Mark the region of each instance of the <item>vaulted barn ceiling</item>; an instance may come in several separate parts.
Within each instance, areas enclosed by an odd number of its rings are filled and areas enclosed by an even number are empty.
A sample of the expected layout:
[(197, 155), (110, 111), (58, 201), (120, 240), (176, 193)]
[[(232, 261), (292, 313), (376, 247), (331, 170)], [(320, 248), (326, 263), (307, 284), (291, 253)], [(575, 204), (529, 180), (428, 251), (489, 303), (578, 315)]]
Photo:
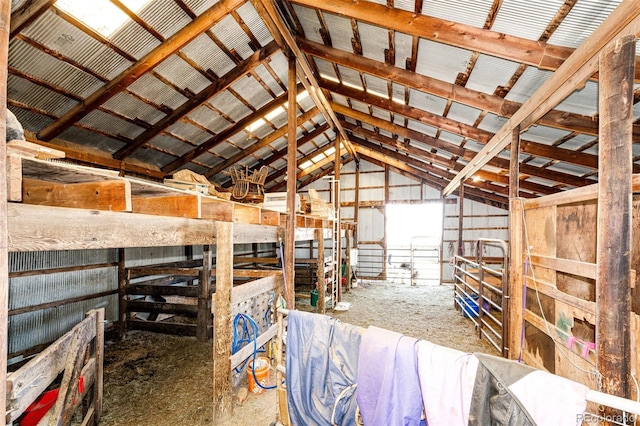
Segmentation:
[[(335, 138), (343, 139), (341, 162), (364, 160), (384, 166), (442, 190), (476, 155), (528, 99), (621, 2), (601, 0), (383, 0), (375, 2), (338, 0), (92, 0), (93, 19), (69, 5), (88, 1), (13, 0), (8, 87), (9, 106), (32, 136), (42, 141), (68, 146), (69, 158), (160, 179), (184, 167), (206, 176), (219, 185), (229, 187), (229, 166), (268, 167), (267, 190), (284, 191), (287, 153), (287, 57), (298, 56), (297, 147), (299, 188), (333, 171)], [(597, 182), (598, 86), (596, 75), (521, 134), (520, 196), (535, 197)], [(504, 207), (508, 203), (509, 152), (504, 150), (465, 182), (465, 196)], [(634, 126), (634, 171), (640, 173), (640, 126)], [(640, 107), (635, 103), (634, 119), (640, 118)], [(636, 84), (636, 101), (640, 100), (640, 90)]]

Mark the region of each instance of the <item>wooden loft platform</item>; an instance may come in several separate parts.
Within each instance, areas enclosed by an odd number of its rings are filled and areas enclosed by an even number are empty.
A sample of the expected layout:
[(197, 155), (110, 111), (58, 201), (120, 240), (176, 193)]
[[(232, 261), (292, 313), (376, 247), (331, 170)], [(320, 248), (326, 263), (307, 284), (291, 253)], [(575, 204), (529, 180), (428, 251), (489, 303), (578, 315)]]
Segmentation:
[[(7, 159), (8, 167), (8, 202), (9, 251), (36, 251), (188, 245), (214, 244), (216, 240), (216, 222), (234, 222), (233, 243), (275, 242), (281, 239), (288, 214), (252, 205), (229, 201), (195, 192), (179, 189), (140, 179), (121, 176), (115, 172), (64, 163), (10, 155)], [(296, 214), (295, 240), (313, 240), (315, 229), (324, 229), (326, 236), (330, 237), (332, 220)]]

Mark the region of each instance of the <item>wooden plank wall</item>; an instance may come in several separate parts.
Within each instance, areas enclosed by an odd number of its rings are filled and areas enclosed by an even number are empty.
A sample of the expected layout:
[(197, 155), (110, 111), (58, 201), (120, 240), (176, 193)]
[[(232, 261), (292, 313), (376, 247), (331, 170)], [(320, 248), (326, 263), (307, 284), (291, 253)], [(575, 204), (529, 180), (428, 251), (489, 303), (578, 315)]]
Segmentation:
[[(524, 271), (523, 285), (526, 296), (526, 309), (524, 313), (524, 341), (521, 355), (517, 349), (511, 353), (511, 358), (521, 358), (528, 364), (577, 381), (594, 389), (598, 388), (597, 377), (589, 373), (596, 370), (596, 349), (595, 345), (596, 321), (596, 229), (597, 203), (596, 199), (578, 200), (569, 192), (562, 198), (558, 197), (550, 204), (541, 199), (524, 202), (523, 255), (520, 264)], [(636, 270), (640, 267), (640, 240), (632, 238), (632, 298), (635, 302), (632, 308), (632, 327), (631, 338), (632, 356), (630, 361), (632, 374), (637, 377), (638, 365), (638, 338), (640, 319), (640, 305), (637, 301), (638, 291)], [(640, 228), (640, 195), (633, 195), (633, 229)], [(511, 348), (517, 348), (521, 327), (514, 323)]]

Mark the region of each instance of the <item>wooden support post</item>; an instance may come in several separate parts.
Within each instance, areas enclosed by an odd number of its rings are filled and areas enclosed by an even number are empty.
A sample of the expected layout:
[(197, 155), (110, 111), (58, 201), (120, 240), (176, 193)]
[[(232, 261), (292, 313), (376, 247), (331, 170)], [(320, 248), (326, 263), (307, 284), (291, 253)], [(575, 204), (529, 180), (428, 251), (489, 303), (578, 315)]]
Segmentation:
[(200, 282), (198, 298), (197, 328), (196, 333), (197, 339), (201, 341), (207, 341), (210, 336), (209, 329), (210, 331), (212, 325), (211, 310), (210, 306), (211, 290), (212, 252), (212, 245), (205, 245), (203, 248), (203, 267), (200, 273)]
[(631, 274), (630, 270), (631, 252), (631, 223), (632, 201), (631, 185), (632, 163), (632, 123), (635, 47), (635, 36), (626, 36), (608, 45), (599, 57), (600, 69), (599, 109), (600, 115), (599, 126), (600, 130), (598, 182), (599, 194), (597, 228), (596, 326), (597, 367), (602, 376), (602, 392), (630, 399), (630, 367), (631, 357), (630, 338), (631, 316)]
[(103, 382), (104, 372), (103, 368), (104, 360), (104, 329), (105, 313), (104, 309), (99, 309), (95, 311), (96, 327), (96, 333), (94, 347), (94, 355), (96, 363), (96, 376), (93, 389), (94, 397), (94, 412), (95, 424), (99, 424), (99, 419), (101, 418), (103, 406)]
[(352, 230), (348, 228), (345, 232), (345, 263), (346, 291), (348, 291), (351, 289), (351, 256)]
[(295, 279), (295, 244), (296, 210), (297, 176), (297, 143), (296, 98), (297, 94), (296, 75), (296, 59), (293, 55), (289, 58), (288, 79), (288, 128), (287, 177), (287, 207), (288, 215), (286, 224), (285, 245), (285, 254), (284, 258), (285, 264), (285, 297), (288, 309), (295, 309), (295, 291), (294, 287)]
[(458, 235), (458, 248), (457, 252), (460, 257), (465, 255), (463, 235), (464, 217), (464, 181), (462, 181), (458, 189), (459, 191), (459, 201), (458, 199), (459, 207)]
[(126, 268), (126, 251), (123, 247), (118, 250), (118, 288), (119, 312), (118, 317), (119, 321), (118, 328), (120, 340), (124, 340), (126, 333), (126, 325), (130, 315), (127, 312), (127, 302), (126, 287), (128, 280)]
[(354, 248), (358, 248), (358, 228), (359, 218), (360, 196), (360, 161), (356, 162), (355, 183), (354, 206), (354, 220), (355, 224), (354, 237)]
[[(523, 275), (524, 265), (523, 261), (524, 247), (525, 242), (523, 236), (523, 200), (518, 198), (510, 199), (509, 218), (509, 237), (510, 245), (509, 268), (509, 286), (508, 294), (503, 297), (503, 312), (508, 312), (503, 318), (503, 332), (507, 330), (507, 333), (503, 333), (503, 347), (505, 339), (504, 336), (508, 336), (508, 355), (509, 359), (519, 359), (522, 354), (522, 345), (524, 309), (524, 285)], [(505, 303), (509, 304), (505, 310)]]
[(222, 421), (232, 415), (233, 405), (232, 387), (230, 378), (231, 370), (231, 347), (232, 339), (231, 296), (233, 284), (233, 222), (216, 222), (217, 231), (216, 238), (216, 280), (213, 351), (213, 387), (214, 409), (213, 417), (214, 423)]
[(318, 243), (317, 272), (317, 288), (318, 292), (317, 313), (324, 314), (326, 310), (325, 302), (326, 294), (325, 254), (324, 237), (324, 229), (315, 229), (315, 237)]
[(337, 238), (335, 244), (337, 252), (337, 266), (338, 270), (336, 272), (338, 277), (337, 282), (337, 298), (336, 302), (340, 302), (342, 299), (342, 253), (342, 239), (340, 205), (340, 179), (341, 157), (340, 153), (341, 151), (341, 138), (336, 136), (335, 145), (334, 174), (335, 183), (334, 181), (334, 194), (335, 218), (337, 222), (337, 230), (338, 228)]
[[(0, 382), (0, 401), (3, 401), (0, 410), (0, 418), (6, 419), (6, 381), (8, 340), (8, 296), (9, 290), (8, 269), (8, 256), (7, 183), (6, 177), (0, 178), (0, 371), (2, 375)], [(0, 168), (5, 176), (7, 170), (6, 155), (6, 130), (7, 78), (8, 48), (11, 8), (11, 1), (1, 1), (0, 6), (0, 64), (4, 64), (0, 68)]]
[(509, 187), (509, 198), (511, 199), (519, 197), (519, 163), (520, 141), (520, 127), (518, 124), (512, 133), (512, 137), (510, 153), (510, 164)]

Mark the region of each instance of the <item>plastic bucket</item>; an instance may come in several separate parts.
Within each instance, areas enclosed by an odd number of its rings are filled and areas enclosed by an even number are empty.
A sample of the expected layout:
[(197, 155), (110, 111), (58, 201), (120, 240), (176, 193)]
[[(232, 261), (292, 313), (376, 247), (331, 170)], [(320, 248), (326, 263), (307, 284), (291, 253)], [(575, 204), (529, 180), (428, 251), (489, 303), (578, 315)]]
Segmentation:
[(310, 302), (311, 306), (317, 306), (318, 297), (318, 293), (319, 294), (317, 290), (312, 290), (310, 294)]
[[(247, 365), (248, 385), (248, 389), (250, 393), (259, 394), (265, 392), (265, 389), (261, 387), (256, 383), (256, 378), (260, 385), (267, 387), (269, 382), (269, 370), (270, 362), (269, 358), (263, 357), (258, 357)], [(255, 380), (254, 377), (254, 363), (255, 365)]]

